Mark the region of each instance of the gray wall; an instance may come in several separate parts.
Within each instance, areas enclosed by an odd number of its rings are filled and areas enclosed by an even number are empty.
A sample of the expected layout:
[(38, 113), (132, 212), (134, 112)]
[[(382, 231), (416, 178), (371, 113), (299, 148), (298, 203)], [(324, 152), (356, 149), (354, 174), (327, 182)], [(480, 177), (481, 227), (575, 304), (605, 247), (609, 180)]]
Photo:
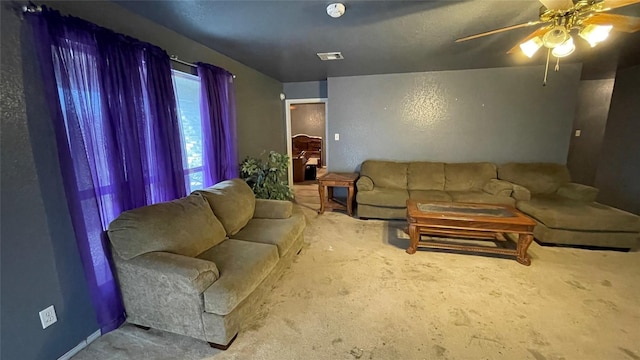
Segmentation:
[(312, 104), (298, 104), (292, 105), (291, 114), (291, 131), (292, 135), (301, 134), (305, 134), (313, 136), (325, 137), (325, 103), (314, 103)]
[[(504, 68), (328, 78), (328, 162), (330, 171), (355, 171), (365, 159), (414, 160), (427, 160), (451, 162), (489, 161), (503, 163), (511, 161), (528, 162), (535, 161), (565, 163), (567, 156), (581, 69), (581, 65), (565, 64), (559, 73), (552, 73), (546, 87), (541, 86), (544, 69), (538, 66), (532, 67)], [(340, 141), (333, 141), (335, 132), (340, 134)]]
[(567, 161), (567, 165), (571, 173), (572, 181), (588, 185), (593, 185), (595, 180), (609, 109), (615, 79), (581, 80), (579, 88), (579, 93), (573, 125), (573, 135), (577, 129), (582, 132), (577, 138), (574, 134), (571, 139)]
[[(64, 13), (68, 13), (108, 28), (154, 44), (166, 50), (169, 54), (176, 55), (183, 60), (191, 62), (201, 61), (225, 68), (237, 76), (235, 82), (238, 126), (239, 156), (240, 160), (249, 155), (258, 156), (265, 150), (273, 150), (286, 153), (286, 141), (283, 103), (279, 97), (283, 89), (282, 83), (177, 33), (165, 27), (139, 16), (112, 2), (94, 1), (73, 2), (61, 1), (45, 1), (44, 3)], [(175, 66), (180, 70), (191, 70), (180, 66)]]
[[(29, 44), (33, 43), (27, 33), (20, 34), (22, 23), (16, 14), (7, 8), (8, 3), (1, 3), (1, 18), (1, 150), (1, 259), (1, 290), (0, 359), (57, 359), (98, 329), (93, 308), (91, 304), (68, 212), (57, 159), (55, 140), (42, 90), (37, 65), (33, 60), (35, 56)], [(55, 306), (59, 322), (43, 330), (37, 313), (50, 305)]]
[(640, 92), (639, 88), (640, 80), (640, 65), (630, 68), (618, 70), (616, 77), (600, 158), (595, 184), (600, 190), (599, 201), (640, 215), (640, 115)]
[[(22, 5), (3, 1), (0, 5), (2, 14), (2, 112), (1, 175), (2, 187), (1, 250), (2, 302), (0, 332), (1, 359), (56, 359), (98, 329), (88, 293), (66, 205), (54, 139), (44, 100), (34, 55), (29, 48), (32, 40), (21, 40), (21, 27), (25, 24), (7, 7)], [(204, 61), (222, 67), (236, 74), (236, 94), (238, 117), (239, 156), (258, 155), (264, 150), (286, 151), (283, 103), (279, 98), (282, 88), (281, 83), (161, 26), (131, 13), (116, 4), (108, 2), (44, 2), (49, 6), (159, 46), (187, 61)], [(55, 305), (59, 321), (45, 330), (41, 329), (38, 312), (51, 304)]]
[(287, 99), (296, 99), (319, 98), (327, 98), (328, 94), (327, 89), (327, 80), (323, 81), (295, 82), (283, 83), (283, 89)]

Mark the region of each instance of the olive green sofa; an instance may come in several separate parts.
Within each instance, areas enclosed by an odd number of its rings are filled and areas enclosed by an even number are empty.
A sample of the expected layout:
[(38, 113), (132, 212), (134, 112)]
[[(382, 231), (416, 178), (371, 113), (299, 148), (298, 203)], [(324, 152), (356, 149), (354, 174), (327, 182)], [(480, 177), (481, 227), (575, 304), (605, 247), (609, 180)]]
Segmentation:
[(570, 173), (565, 165), (546, 163), (510, 163), (502, 165), (498, 168), (498, 178), (515, 184), (512, 195), (516, 200), (516, 207), (535, 220), (537, 224), (534, 230), (534, 236), (539, 242), (546, 243), (621, 248), (636, 248), (640, 234), (640, 217), (631, 213), (602, 204), (595, 201), (598, 194), (597, 188), (571, 182)]
[(509, 182), (498, 180), (496, 165), (487, 162), (469, 163), (417, 162), (398, 162), (374, 160), (367, 160), (362, 163), (360, 171), (360, 177), (356, 183), (357, 190), (356, 199), (359, 218), (406, 219), (406, 201), (410, 198), (419, 201), (447, 201), (515, 205), (515, 199), (511, 197), (513, 185)]
[(254, 313), (261, 300), (302, 247), (305, 222), (303, 215), (292, 213), (292, 202), (255, 199), (254, 194), (246, 183), (239, 179), (233, 179), (170, 202), (161, 203), (124, 212), (110, 224), (108, 232), (117, 274), (127, 315), (127, 321), (140, 326), (154, 328), (204, 340), (217, 347), (226, 348), (235, 337), (244, 321)]

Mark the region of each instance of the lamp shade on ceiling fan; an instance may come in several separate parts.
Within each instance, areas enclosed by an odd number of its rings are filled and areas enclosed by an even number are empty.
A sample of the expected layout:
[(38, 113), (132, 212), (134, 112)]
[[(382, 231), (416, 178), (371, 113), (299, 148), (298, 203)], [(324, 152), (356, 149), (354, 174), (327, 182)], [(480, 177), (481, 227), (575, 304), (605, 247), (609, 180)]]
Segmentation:
[(560, 45), (556, 46), (552, 51), (552, 55), (558, 58), (565, 57), (569, 55), (574, 52), (575, 48), (575, 45), (572, 37), (569, 37), (569, 39)]
[(552, 49), (562, 44), (567, 41), (570, 37), (568, 30), (562, 25), (557, 25), (547, 32), (546, 32), (542, 38), (543, 43), (545, 47)]
[(533, 55), (543, 46), (543, 42), (541, 38), (538, 36), (535, 37), (527, 41), (520, 44), (519, 46), (522, 51), (527, 57), (532, 58)]
[(579, 36), (581, 37), (589, 43), (591, 47), (595, 47), (599, 43), (603, 41), (608, 37), (609, 33), (613, 27), (612, 25), (598, 25), (590, 24), (585, 27), (579, 32)]

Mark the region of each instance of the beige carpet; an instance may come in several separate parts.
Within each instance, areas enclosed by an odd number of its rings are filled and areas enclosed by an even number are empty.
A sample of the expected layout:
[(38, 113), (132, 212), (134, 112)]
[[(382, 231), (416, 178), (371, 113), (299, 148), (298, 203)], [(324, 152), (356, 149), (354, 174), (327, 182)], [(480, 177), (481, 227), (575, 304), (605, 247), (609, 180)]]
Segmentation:
[(305, 234), (307, 243), (292, 266), (284, 275), (229, 350), (223, 352), (210, 348), (205, 342), (155, 330), (144, 331), (128, 325), (102, 337), (76, 356), (73, 360), (90, 359), (416, 359), (527, 359), (540, 360), (603, 359), (640, 360), (640, 252), (629, 253), (546, 247), (534, 243), (529, 250), (533, 265), (526, 267), (510, 259), (424, 250), (410, 256), (404, 252), (408, 242), (403, 230), (405, 223), (355, 219), (338, 212), (317, 215), (317, 188), (313, 185), (297, 186), (299, 208), (310, 221)]

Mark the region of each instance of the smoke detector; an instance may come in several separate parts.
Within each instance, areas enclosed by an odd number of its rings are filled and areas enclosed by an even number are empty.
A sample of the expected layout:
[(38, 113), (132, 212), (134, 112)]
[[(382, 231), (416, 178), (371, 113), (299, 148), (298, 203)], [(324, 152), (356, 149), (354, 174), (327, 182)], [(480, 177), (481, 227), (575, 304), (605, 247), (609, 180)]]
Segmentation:
[(345, 5), (341, 3), (333, 3), (328, 5), (326, 10), (328, 15), (332, 17), (333, 18), (338, 18), (342, 16), (345, 12)]

